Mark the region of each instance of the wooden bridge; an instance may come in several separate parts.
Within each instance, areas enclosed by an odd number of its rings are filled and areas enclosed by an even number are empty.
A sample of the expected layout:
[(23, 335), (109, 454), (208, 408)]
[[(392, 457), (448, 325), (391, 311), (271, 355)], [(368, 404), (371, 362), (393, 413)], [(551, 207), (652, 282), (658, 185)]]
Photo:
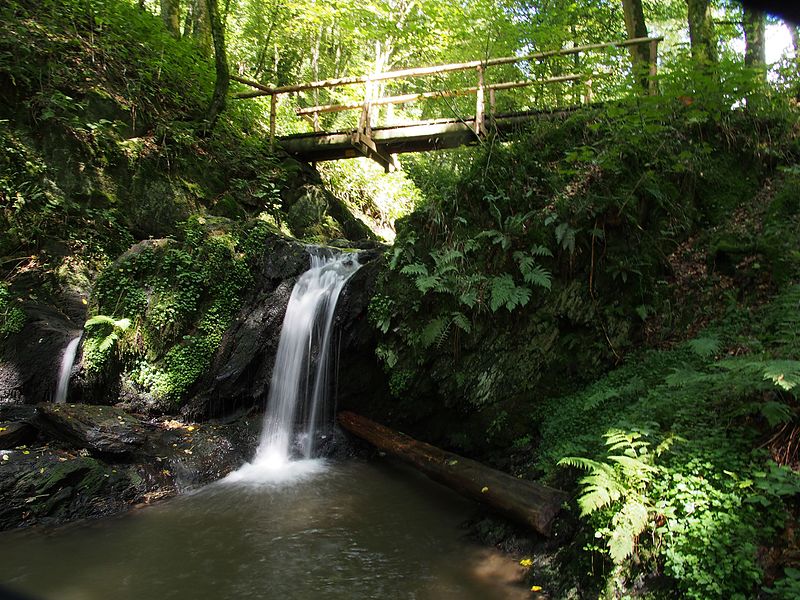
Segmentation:
[[(593, 102), (593, 73), (573, 73), (537, 79), (486, 84), (486, 71), (492, 67), (544, 61), (561, 56), (576, 56), (584, 53), (619, 48), (633, 49), (644, 44), (649, 45), (649, 63), (646, 84), (650, 94), (657, 94), (657, 64), (658, 44), (664, 38), (656, 37), (592, 44), (526, 55), (390, 71), (279, 87), (270, 87), (245, 78), (233, 76), (234, 80), (252, 87), (255, 91), (236, 94), (236, 99), (270, 96), (270, 139), (299, 160), (311, 162), (367, 157), (381, 164), (387, 172), (397, 167), (395, 156), (400, 153), (428, 151), (478, 143), (490, 135), (512, 131), (524, 123), (553, 110), (535, 110), (507, 113), (497, 113), (496, 94), (503, 90), (568, 83), (582, 86), (578, 103), (574, 93), (572, 107)], [(356, 102), (298, 107), (293, 111), (312, 125), (314, 131), (276, 137), (278, 100), (280, 96), (354, 85), (364, 85), (363, 98)], [(383, 124), (376, 122), (375, 107), (391, 106), (434, 99), (476, 95), (475, 112), (470, 117)], [(387, 96), (380, 95), (381, 83), (411, 78), (423, 78), (464, 71), (476, 71), (477, 79), (476, 86)], [(320, 114), (360, 110), (357, 126), (343, 131), (325, 132), (320, 126)]]

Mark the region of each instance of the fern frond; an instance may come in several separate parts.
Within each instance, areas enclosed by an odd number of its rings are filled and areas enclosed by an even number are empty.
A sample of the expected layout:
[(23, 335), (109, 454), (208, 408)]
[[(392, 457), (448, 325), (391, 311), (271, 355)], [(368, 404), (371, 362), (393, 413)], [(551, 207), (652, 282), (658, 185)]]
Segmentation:
[(403, 267), (399, 273), (412, 276), (427, 276), (429, 272), (427, 267), (421, 263), (413, 263)]
[(629, 476), (638, 476), (643, 472), (657, 472), (656, 468), (646, 463), (642, 459), (624, 455), (612, 455), (607, 458), (622, 466), (624, 473)]
[(539, 265), (535, 265), (522, 274), (523, 275), (525, 282), (534, 285), (550, 290), (551, 288), (551, 273)]
[(465, 305), (470, 308), (474, 308), (477, 303), (478, 299), (478, 294), (476, 290), (466, 290), (459, 295), (459, 302)]
[(599, 470), (602, 464), (593, 460), (580, 457), (564, 457), (557, 462), (558, 466), (572, 467), (582, 469), (588, 471), (592, 471)]
[(466, 333), (471, 333), (472, 325), (469, 319), (462, 313), (457, 311), (452, 313), (452, 322), (460, 329)]
[(437, 288), (441, 286), (441, 280), (438, 276), (434, 275), (424, 275), (416, 278), (415, 283), (418, 290), (423, 294), (433, 289)]
[(86, 321), (84, 325), (84, 329), (90, 329), (99, 325), (109, 325), (113, 326), (115, 322), (114, 318), (106, 315), (95, 315)]
[(767, 421), (770, 427), (773, 428), (781, 423), (789, 423), (794, 417), (794, 412), (791, 407), (783, 403), (773, 401), (765, 403), (760, 410), (761, 413)]
[(795, 387), (800, 384), (800, 361), (782, 360), (767, 361), (762, 364), (763, 376), (764, 380), (770, 380), (777, 386), (786, 391), (790, 391)]
[(581, 509), (580, 517), (584, 517), (609, 506), (621, 498), (622, 493), (618, 486), (612, 485), (594, 484), (585, 485), (583, 494), (578, 499), (578, 504)]
[(621, 563), (633, 554), (638, 537), (647, 527), (649, 520), (647, 508), (641, 503), (634, 501), (627, 501), (613, 519), (615, 527), (607, 544), (609, 548), (611, 558), (617, 565)]
[(701, 357), (706, 358), (718, 354), (721, 348), (721, 343), (719, 339), (710, 336), (708, 337), (700, 337), (690, 341), (687, 344), (691, 350)]
[(420, 335), (420, 343), (424, 349), (436, 344), (440, 344), (442, 340), (446, 337), (450, 322), (440, 317), (429, 322), (423, 329)]

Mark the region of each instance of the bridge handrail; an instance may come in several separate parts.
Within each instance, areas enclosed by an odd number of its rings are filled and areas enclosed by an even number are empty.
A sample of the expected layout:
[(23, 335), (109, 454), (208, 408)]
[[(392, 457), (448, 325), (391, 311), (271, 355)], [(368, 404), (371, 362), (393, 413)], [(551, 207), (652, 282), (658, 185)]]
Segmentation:
[[(316, 130), (319, 114), (361, 109), (362, 113), (357, 131), (369, 136), (370, 126), (370, 106), (375, 105), (399, 104), (429, 98), (440, 98), (474, 94), (477, 96), (475, 120), (476, 134), (480, 136), (485, 130), (485, 92), (489, 91), (491, 112), (494, 111), (494, 95), (496, 90), (567, 81), (581, 80), (581, 75), (570, 74), (546, 79), (484, 85), (484, 71), (489, 67), (577, 54), (590, 51), (617, 47), (622, 48), (649, 44), (649, 90), (651, 94), (657, 93), (656, 82), (658, 45), (664, 37), (641, 37), (626, 40), (589, 44), (511, 57), (504, 57), (397, 70), (356, 76), (328, 79), (293, 85), (272, 87), (238, 76), (231, 76), (232, 80), (253, 87), (257, 91), (234, 94), (235, 98), (242, 99), (266, 96), (271, 96), (270, 117), (270, 139), (274, 142), (276, 129), (277, 96), (283, 94), (360, 84), (366, 84), (365, 98), (361, 101), (334, 105), (322, 105), (296, 109), (296, 115), (309, 119), (313, 115), (313, 123)], [(382, 97), (372, 97), (372, 83), (414, 77), (421, 77), (474, 69), (478, 71), (478, 85), (474, 87)], [(587, 79), (586, 102), (591, 101), (591, 79)]]

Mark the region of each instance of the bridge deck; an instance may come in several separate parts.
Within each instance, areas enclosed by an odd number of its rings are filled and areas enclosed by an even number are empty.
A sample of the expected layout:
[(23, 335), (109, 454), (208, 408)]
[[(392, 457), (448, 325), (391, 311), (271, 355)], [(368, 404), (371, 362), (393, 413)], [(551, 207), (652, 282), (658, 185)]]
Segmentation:
[[(480, 139), (476, 131), (474, 117), (466, 120), (447, 119), (373, 128), (370, 136), (376, 148), (365, 148), (357, 130), (333, 132), (317, 132), (298, 134), (277, 138), (280, 144), (289, 154), (302, 161), (317, 162), (367, 156), (388, 167), (385, 163), (391, 155), (404, 153), (436, 150), (476, 144)], [(532, 119), (562, 114), (576, 109), (518, 112), (495, 115), (488, 125), (499, 133), (509, 133)]]

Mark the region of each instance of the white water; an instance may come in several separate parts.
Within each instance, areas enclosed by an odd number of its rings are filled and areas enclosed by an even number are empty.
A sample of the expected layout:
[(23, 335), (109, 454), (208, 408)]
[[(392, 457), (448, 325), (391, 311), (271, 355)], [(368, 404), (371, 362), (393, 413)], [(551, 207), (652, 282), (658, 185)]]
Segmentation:
[[(293, 289), (284, 319), (268, 399), (260, 443), (254, 460), (226, 478), (226, 482), (264, 482), (281, 483), (304, 479), (325, 468), (323, 460), (312, 460), (317, 431), (328, 413), (327, 406), (330, 384), (330, 351), (334, 313), (339, 296), (347, 280), (360, 267), (355, 254), (342, 254), (335, 256), (324, 256), (315, 251), (311, 255), (311, 268), (299, 278)], [(293, 457), (298, 455), (307, 460), (291, 461)]]
[(70, 341), (66, 347), (62, 356), (56, 393), (53, 401), (58, 404), (62, 404), (66, 403), (70, 377), (81, 336), (78, 336)]

